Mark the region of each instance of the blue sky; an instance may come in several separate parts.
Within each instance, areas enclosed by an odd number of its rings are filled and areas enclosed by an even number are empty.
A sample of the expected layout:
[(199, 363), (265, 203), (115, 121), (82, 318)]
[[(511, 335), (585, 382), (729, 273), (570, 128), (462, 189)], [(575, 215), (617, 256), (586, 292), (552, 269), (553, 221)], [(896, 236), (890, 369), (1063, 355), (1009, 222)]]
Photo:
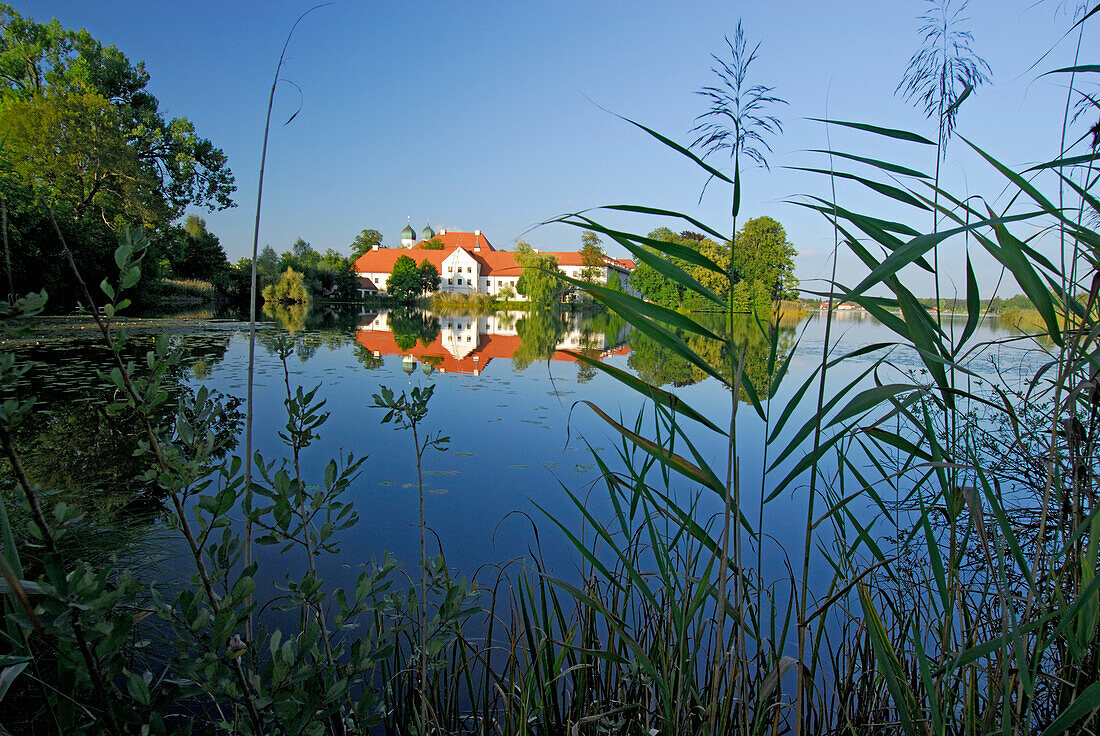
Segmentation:
[[(917, 17), (927, 5), (913, 0), (838, 2), (416, 2), (343, 2), (316, 11), (303, 21), (291, 42), (283, 75), (302, 89), (280, 85), (269, 149), (260, 242), (284, 251), (300, 235), (319, 249), (344, 249), (362, 228), (377, 228), (393, 246), (408, 216), (419, 231), (429, 217), (434, 228), (481, 229), (497, 247), (509, 248), (518, 236), (549, 250), (577, 249), (580, 232), (562, 225), (528, 229), (558, 214), (603, 204), (634, 203), (681, 210), (728, 231), (729, 191), (713, 186), (698, 200), (705, 178), (695, 166), (597, 106), (631, 117), (684, 143), (704, 101), (693, 92), (711, 81), (711, 57), (742, 18), (749, 39), (762, 42), (751, 76), (790, 103), (778, 110), (785, 133), (772, 141), (771, 169), (746, 172), (743, 217), (769, 214), (782, 222), (799, 253), (796, 269), (807, 286), (827, 273), (833, 234), (821, 218), (786, 201), (804, 193), (828, 197), (828, 180), (784, 167), (822, 165), (821, 158), (805, 151), (827, 146), (824, 127), (807, 119), (828, 116), (936, 134), (929, 121), (893, 93), (919, 40)], [(309, 3), (236, 1), (178, 3), (53, 0), (17, 3), (18, 11), (41, 21), (55, 16), (68, 27), (82, 27), (148, 65), (151, 89), (169, 116), (185, 116), (228, 155), (238, 186), (236, 209), (202, 214), (233, 261), (250, 251), (266, 98), (287, 29)], [(1058, 1), (973, 0), (968, 11), (976, 49), (993, 68), (993, 81), (964, 104), (958, 131), (1014, 167), (1057, 157), (1066, 81), (1039, 73), (1073, 62), (1073, 39), (1061, 39), (1072, 21)], [(995, 203), (1004, 183), (955, 140), (944, 165), (945, 185), (963, 195), (981, 193)], [(877, 143), (840, 131), (831, 136), (835, 147), (934, 169), (934, 154), (920, 147)], [(900, 214), (851, 185), (838, 190), (841, 202), (884, 218)], [(944, 260), (948, 278), (962, 283), (961, 250)], [(985, 288), (996, 282), (999, 271), (979, 256), (979, 278)], [(661, 223), (619, 216), (607, 221), (645, 231)], [(853, 280), (859, 267), (845, 255), (839, 270)], [(1095, 45), (1086, 38), (1082, 62), (1095, 62)], [(301, 111), (290, 125), (281, 125), (301, 104)]]

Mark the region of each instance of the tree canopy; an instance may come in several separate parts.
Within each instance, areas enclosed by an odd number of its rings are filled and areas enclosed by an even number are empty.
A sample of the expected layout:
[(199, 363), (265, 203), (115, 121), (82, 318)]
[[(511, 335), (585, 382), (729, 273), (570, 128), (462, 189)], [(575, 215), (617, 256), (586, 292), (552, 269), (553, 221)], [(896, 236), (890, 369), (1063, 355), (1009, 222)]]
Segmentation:
[[(150, 78), (142, 62), (132, 63), (123, 52), (92, 37), (87, 31), (66, 29), (56, 19), (43, 24), (22, 16), (8, 4), (0, 4), (0, 140), (0, 197), (7, 208), (14, 287), (18, 293), (47, 288), (54, 308), (70, 306), (75, 298), (74, 279), (67, 269), (49, 216), (52, 211), (87, 281), (94, 284), (115, 270), (112, 255), (122, 226), (141, 226), (148, 231), (152, 247), (143, 267), (147, 283), (159, 276), (197, 277), (229, 268), (227, 262), (197, 264), (184, 257), (183, 271), (175, 271), (182, 254), (196, 244), (182, 242), (185, 235), (172, 225), (190, 206), (215, 210), (233, 206), (234, 180), (223, 152), (199, 134), (187, 118), (168, 118), (160, 111), (158, 99), (146, 90)], [(206, 251), (200, 262), (213, 257), (213, 244), (208, 240), (197, 247)]]
[(351, 258), (353, 261), (370, 251), (375, 247), (382, 247), (383, 236), (380, 231), (373, 229), (364, 229), (354, 240), (350, 246), (351, 254)]
[[(389, 295), (399, 301), (410, 302), (423, 294), (425, 290), (425, 284), (424, 275), (413, 258), (403, 254), (396, 260), (386, 284), (386, 290)], [(438, 284), (438, 272), (435, 280)]]
[(555, 295), (561, 286), (558, 276), (560, 272), (556, 258), (549, 254), (540, 254), (528, 243), (520, 240), (515, 249), (515, 262), (523, 269), (516, 285), (516, 291), (525, 296), (532, 302), (539, 304), (548, 304), (556, 300)]
[[(697, 233), (688, 231), (677, 234), (666, 228), (659, 228), (648, 234), (650, 239), (689, 247), (708, 258), (726, 273), (722, 274), (665, 254), (658, 248), (649, 248), (653, 252), (684, 271), (724, 301), (731, 299), (731, 280), (726, 274), (732, 275), (732, 300), (734, 308), (739, 311), (769, 312), (776, 300), (798, 298), (798, 282), (794, 275), (794, 247), (788, 242), (782, 225), (770, 217), (764, 216), (748, 220), (737, 234), (734, 243), (718, 243)], [(694, 310), (714, 310), (718, 308), (712, 301), (706, 300), (648, 264), (640, 263), (630, 278), (632, 286), (647, 299), (667, 307)]]

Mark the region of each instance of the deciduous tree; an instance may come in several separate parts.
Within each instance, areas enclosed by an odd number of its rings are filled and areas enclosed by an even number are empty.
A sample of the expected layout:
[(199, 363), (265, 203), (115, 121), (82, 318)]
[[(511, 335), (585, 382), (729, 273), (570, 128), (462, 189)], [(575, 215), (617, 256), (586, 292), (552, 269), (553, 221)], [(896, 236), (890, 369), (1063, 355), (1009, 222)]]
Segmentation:
[(356, 260), (364, 254), (370, 251), (375, 247), (382, 247), (383, 237), (382, 233), (374, 229), (364, 229), (354, 240), (350, 247), (352, 261)]
[(532, 302), (542, 305), (555, 301), (555, 293), (562, 287), (558, 277), (561, 273), (556, 258), (548, 254), (541, 254), (535, 251), (530, 244), (520, 240), (515, 249), (515, 262), (522, 268), (522, 272), (516, 284), (516, 291), (525, 296)]
[(411, 302), (423, 293), (423, 278), (420, 270), (415, 261), (407, 255), (402, 255), (397, 260), (386, 283), (386, 290), (389, 295), (399, 301)]

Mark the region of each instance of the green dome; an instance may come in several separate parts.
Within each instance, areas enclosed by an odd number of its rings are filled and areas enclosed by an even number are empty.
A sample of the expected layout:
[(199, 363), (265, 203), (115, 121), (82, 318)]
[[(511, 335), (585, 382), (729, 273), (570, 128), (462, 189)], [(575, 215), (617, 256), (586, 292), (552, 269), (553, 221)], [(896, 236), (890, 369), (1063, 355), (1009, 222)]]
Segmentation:
[(415, 239), (415, 232), (413, 228), (411, 228), (411, 224), (407, 224), (401, 232), (401, 240), (411, 240)]
[(429, 223), (425, 228), (421, 230), (420, 239), (425, 241), (430, 240), (435, 236), (435, 232), (431, 228)]

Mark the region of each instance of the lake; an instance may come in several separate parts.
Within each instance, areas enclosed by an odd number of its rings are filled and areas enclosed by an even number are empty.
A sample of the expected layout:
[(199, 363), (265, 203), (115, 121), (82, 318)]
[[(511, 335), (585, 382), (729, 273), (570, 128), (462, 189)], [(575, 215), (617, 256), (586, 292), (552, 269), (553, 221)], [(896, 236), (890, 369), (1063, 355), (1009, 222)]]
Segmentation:
[[(540, 552), (558, 574), (570, 576), (579, 561), (545, 515), (549, 514), (583, 537), (582, 515), (566, 493), (571, 491), (597, 517), (611, 508), (590, 448), (619, 470), (622, 441), (583, 401), (591, 401), (630, 427), (646, 403), (637, 393), (571, 354), (577, 352), (663, 385), (723, 427), (729, 425), (730, 397), (722, 385), (609, 314), (507, 312), (435, 315), (420, 311), (377, 312), (358, 308), (269, 311), (259, 330), (255, 375), (255, 449), (270, 461), (285, 454), (278, 432), (285, 423), (284, 368), (273, 345), (280, 334), (295, 346), (287, 364), (291, 385), (318, 386), (330, 415), (318, 441), (302, 456), (306, 482), (318, 482), (330, 457), (368, 456), (350, 494), (362, 521), (344, 534), (341, 557), (321, 573), (332, 582), (352, 581), (355, 567), (387, 552), (411, 566), (419, 557), (416, 469), (411, 435), (384, 424), (371, 396), (385, 386), (396, 393), (430, 385), (436, 386), (424, 428), (451, 438), (444, 452), (429, 452), (425, 461), (425, 518), (450, 566), (468, 575), (487, 565), (499, 565)], [(87, 389), (108, 354), (80, 324), (54, 321), (14, 347), (36, 363), (25, 389), (39, 396), (41, 414), (19, 435), (33, 478), (44, 486), (75, 489), (109, 540), (120, 522), (129, 529), (135, 549), (150, 548), (172, 554), (157, 537), (156, 503), (133, 480), (141, 464), (131, 456), (134, 428), (119, 427), (103, 410), (111, 392)], [(148, 348), (154, 335), (166, 331), (181, 350), (181, 360), (169, 376), (180, 391), (201, 384), (235, 398), (245, 396), (248, 359), (248, 325), (237, 320), (134, 321), (128, 328), (135, 356)], [(796, 453), (763, 479), (765, 423), (743, 402), (738, 414), (744, 513), (755, 519), (761, 495), (801, 457)], [(783, 577), (783, 556), (798, 553), (805, 517), (805, 488), (796, 483), (765, 508), (765, 525), (774, 546), (764, 551), (764, 578)], [(781, 322), (780, 352), (792, 354), (789, 372), (773, 401), (786, 402), (820, 363), (825, 320), (811, 315)], [(888, 330), (866, 314), (841, 314), (834, 323), (834, 355), (892, 339)], [(974, 362), (984, 366), (995, 356), (1003, 369), (1032, 367), (1038, 358), (1027, 342), (1000, 345)], [(767, 344), (746, 326), (746, 370), (760, 386), (766, 379)], [(829, 386), (843, 386), (878, 361), (885, 350), (842, 363), (830, 376)], [(898, 347), (878, 374), (886, 379), (909, 370), (919, 381), (923, 366), (913, 353)], [(696, 437), (701, 456), (725, 472), (725, 438), (701, 430)], [(721, 500), (711, 493), (698, 498), (698, 519), (707, 520), (722, 509)], [(979, 338), (994, 341), (1014, 332), (993, 318), (980, 327)], [(243, 402), (220, 429), (231, 436), (242, 433)], [(811, 419), (811, 401), (794, 413), (787, 428), (799, 428)], [(695, 492), (686, 482), (676, 486), (685, 501)]]

